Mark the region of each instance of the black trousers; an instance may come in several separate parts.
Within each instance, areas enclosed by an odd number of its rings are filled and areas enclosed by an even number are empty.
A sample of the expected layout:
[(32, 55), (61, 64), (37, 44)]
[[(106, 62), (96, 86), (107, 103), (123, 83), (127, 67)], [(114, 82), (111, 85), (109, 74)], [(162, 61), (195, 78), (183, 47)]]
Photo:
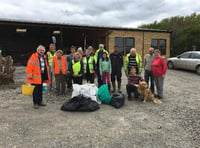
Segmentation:
[(94, 73), (90, 74), (92, 73), (87, 73), (86, 72), (85, 77), (87, 81), (87, 82), (94, 83)]
[(121, 70), (117, 70), (119, 71), (113, 71), (111, 74), (111, 82), (115, 82), (115, 78), (117, 77), (117, 81), (120, 82), (121, 82), (121, 78), (122, 74)]
[(144, 77), (145, 77), (145, 81), (149, 84), (149, 78), (150, 80), (150, 88), (153, 94), (154, 92), (154, 79), (153, 72), (151, 71), (145, 70)]
[(128, 84), (127, 83), (126, 88), (128, 96), (131, 96), (132, 91), (133, 92), (136, 99), (137, 98), (139, 97), (139, 94), (136, 86)]
[(67, 88), (71, 89), (72, 87), (72, 78), (71, 74), (68, 73), (66, 77)]
[(80, 77), (73, 77), (73, 80), (74, 84), (78, 84), (81, 85), (82, 83), (82, 76)]
[(42, 91), (43, 87), (42, 84), (31, 84), (35, 86), (33, 93), (33, 102), (34, 104), (38, 104), (39, 105), (42, 101)]

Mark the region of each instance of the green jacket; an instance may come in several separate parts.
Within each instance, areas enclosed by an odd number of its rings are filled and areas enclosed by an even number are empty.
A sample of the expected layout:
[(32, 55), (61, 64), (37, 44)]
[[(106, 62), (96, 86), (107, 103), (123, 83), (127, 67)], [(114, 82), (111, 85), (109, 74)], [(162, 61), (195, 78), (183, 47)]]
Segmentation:
[[(137, 53), (136, 54), (136, 60), (138, 67), (138, 74), (141, 74), (142, 70), (142, 60), (141, 56)], [(128, 69), (129, 61), (130, 53), (126, 55), (124, 65), (124, 70), (126, 75), (128, 75)]]
[[(95, 53), (94, 58), (96, 65), (98, 61), (98, 54), (100, 50), (99, 48)], [(103, 52), (105, 52), (109, 58), (109, 56), (108, 51), (104, 49), (103, 48)]]
[(102, 76), (102, 72), (109, 72), (111, 74), (112, 71), (110, 59), (108, 61), (104, 60), (103, 62), (101, 58), (99, 62), (99, 67), (100, 73)]

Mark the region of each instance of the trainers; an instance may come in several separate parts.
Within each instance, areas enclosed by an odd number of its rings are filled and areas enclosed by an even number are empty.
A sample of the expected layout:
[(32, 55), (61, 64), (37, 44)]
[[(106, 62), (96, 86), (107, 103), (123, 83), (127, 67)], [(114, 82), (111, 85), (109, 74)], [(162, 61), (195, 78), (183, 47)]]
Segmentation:
[(38, 104), (34, 104), (34, 109), (39, 109), (39, 105)]

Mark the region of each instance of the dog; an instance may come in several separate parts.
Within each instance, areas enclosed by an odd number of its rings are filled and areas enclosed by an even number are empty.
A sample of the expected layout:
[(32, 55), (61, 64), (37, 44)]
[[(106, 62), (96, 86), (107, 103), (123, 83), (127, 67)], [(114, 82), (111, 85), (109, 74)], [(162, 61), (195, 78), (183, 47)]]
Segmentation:
[(152, 101), (157, 104), (163, 103), (160, 101), (161, 100), (155, 98), (154, 95), (148, 87), (148, 84), (144, 81), (140, 81), (138, 85), (135, 86), (138, 88), (138, 92), (143, 99), (144, 99), (143, 103), (146, 103), (148, 101)]

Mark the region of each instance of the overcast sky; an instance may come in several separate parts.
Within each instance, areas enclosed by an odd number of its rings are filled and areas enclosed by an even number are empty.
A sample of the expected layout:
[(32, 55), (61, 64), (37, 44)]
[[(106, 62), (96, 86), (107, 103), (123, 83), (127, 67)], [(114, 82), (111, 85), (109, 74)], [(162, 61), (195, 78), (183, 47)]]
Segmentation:
[(188, 15), (195, 12), (200, 14), (200, 1), (196, 0), (139, 0), (0, 0), (0, 18), (23, 20), (32, 21), (44, 21), (61, 23), (74, 24), (105, 26), (128, 27), (136, 27), (142, 24), (153, 22), (156, 20), (158, 21), (164, 18), (179, 15), (183, 16)]

